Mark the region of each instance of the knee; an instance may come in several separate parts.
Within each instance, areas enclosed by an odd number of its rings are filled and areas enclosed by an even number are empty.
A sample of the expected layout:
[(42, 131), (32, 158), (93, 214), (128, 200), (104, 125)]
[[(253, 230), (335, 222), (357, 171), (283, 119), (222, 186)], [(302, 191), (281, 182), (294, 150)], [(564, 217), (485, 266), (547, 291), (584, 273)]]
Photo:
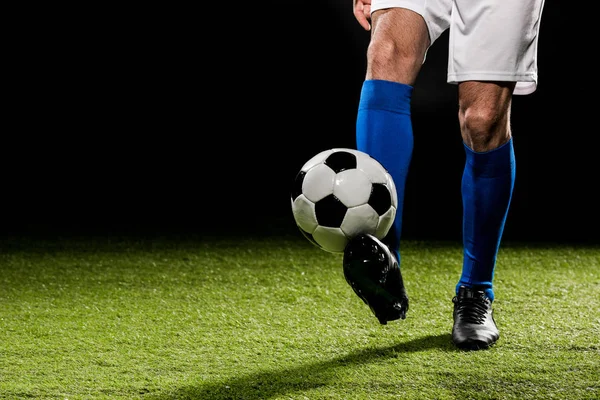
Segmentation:
[(378, 79), (387, 79), (413, 85), (423, 61), (423, 56), (418, 54), (405, 46), (400, 46), (393, 38), (387, 37), (380, 37), (376, 40), (372, 40), (368, 46), (367, 57), (368, 72), (371, 78)]
[(508, 141), (510, 137), (509, 117), (507, 112), (501, 112), (492, 107), (473, 106), (459, 109), (459, 119), (461, 132), (463, 140), (471, 149), (477, 152), (483, 152), (492, 150), (500, 146)]

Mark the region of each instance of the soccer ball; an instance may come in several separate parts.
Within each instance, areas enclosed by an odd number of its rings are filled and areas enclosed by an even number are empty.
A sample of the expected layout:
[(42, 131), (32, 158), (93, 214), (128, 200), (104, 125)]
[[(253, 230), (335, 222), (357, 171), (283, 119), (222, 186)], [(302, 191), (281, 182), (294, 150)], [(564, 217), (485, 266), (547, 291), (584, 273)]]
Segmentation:
[(390, 174), (378, 161), (366, 153), (357, 150), (345, 148), (335, 148), (320, 152), (305, 163), (295, 177), (291, 194), (291, 207), (296, 224), (304, 236), (319, 248), (332, 253), (342, 253), (350, 239), (361, 233), (369, 233), (381, 239), (387, 234), (393, 223), (396, 213), (398, 201), (395, 185)]

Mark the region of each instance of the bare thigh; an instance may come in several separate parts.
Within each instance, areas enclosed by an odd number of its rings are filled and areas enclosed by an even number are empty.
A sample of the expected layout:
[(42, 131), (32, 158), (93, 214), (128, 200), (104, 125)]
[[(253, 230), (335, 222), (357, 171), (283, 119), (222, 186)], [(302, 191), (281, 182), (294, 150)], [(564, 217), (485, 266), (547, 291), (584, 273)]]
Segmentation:
[(410, 85), (414, 85), (417, 76), (424, 60), (425, 54), (430, 43), (427, 26), (422, 16), (414, 11), (402, 8), (392, 8), (375, 11), (372, 15), (371, 41), (367, 53), (367, 68), (366, 79), (379, 79), (393, 81)]
[(458, 84), (459, 108), (459, 119), (462, 139), (474, 151), (482, 152), (492, 150), (507, 142), (511, 138), (510, 121), (510, 115), (512, 100), (512, 95), (516, 82), (502, 82), (466, 81)]

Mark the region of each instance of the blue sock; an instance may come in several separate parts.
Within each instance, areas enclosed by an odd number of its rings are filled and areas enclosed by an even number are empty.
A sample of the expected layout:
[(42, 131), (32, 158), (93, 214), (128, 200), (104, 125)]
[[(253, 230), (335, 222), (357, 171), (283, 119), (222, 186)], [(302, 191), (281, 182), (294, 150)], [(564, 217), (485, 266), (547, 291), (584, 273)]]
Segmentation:
[(398, 196), (398, 207), (393, 225), (388, 234), (383, 240), (395, 255), (400, 264), (400, 254), (399, 254), (405, 184), (413, 149), (413, 134), (410, 107), (413, 86), (382, 80), (367, 80), (363, 83), (358, 111), (356, 127), (356, 135), (357, 149), (370, 155), (377, 160), (388, 170), (394, 181)]
[(466, 161), (462, 179), (463, 223), (463, 245), (464, 249), (462, 273), (456, 288), (456, 292), (461, 285), (483, 289), (492, 302), (494, 298), (492, 283), (496, 259), (513, 191), (515, 178), (515, 157), (512, 139), (498, 148), (490, 151), (481, 153), (475, 152), (465, 145)]

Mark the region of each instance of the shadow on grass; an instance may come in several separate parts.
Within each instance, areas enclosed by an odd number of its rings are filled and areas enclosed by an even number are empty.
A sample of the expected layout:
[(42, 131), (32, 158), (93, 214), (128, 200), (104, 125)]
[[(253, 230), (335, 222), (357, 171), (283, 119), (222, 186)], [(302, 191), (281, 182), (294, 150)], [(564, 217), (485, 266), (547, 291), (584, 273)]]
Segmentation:
[[(379, 348), (371, 348), (325, 362), (301, 365), (297, 367), (271, 372), (256, 373), (222, 381), (181, 388), (171, 395), (156, 396), (156, 400), (178, 399), (201, 400), (263, 400), (292, 393), (305, 391), (329, 385), (336, 380), (336, 370), (348, 366), (364, 364), (390, 358), (396, 358), (401, 362), (404, 353), (415, 352), (436, 348), (448, 351), (457, 351), (451, 342), (451, 334), (440, 334), (427, 336), (392, 346)], [(243, 372), (244, 366), (239, 364), (238, 369)]]

